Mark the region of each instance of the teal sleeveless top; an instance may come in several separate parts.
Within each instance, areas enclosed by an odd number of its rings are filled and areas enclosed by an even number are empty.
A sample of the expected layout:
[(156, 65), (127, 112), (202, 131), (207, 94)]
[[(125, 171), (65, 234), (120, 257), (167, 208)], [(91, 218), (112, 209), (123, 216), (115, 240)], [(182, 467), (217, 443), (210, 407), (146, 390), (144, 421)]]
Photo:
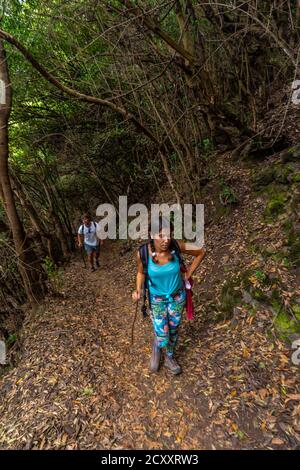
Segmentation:
[(163, 265), (158, 264), (153, 261), (151, 256), (149, 256), (148, 268), (149, 282), (149, 287), (150, 295), (164, 296), (169, 299), (172, 299), (171, 294), (173, 294), (183, 287), (183, 283), (180, 271), (180, 265), (178, 257), (174, 254), (174, 259)]

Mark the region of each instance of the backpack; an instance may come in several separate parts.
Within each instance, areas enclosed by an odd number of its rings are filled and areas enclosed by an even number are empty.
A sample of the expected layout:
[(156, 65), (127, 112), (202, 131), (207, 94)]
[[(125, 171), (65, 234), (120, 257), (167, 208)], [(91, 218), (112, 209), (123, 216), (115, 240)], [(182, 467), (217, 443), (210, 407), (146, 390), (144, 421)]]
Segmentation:
[[(149, 284), (151, 285), (151, 280), (148, 274), (149, 251), (148, 249), (149, 241), (139, 247), (139, 252), (143, 267), (143, 274), (145, 275), (145, 279), (143, 289), (143, 304), (141, 308), (141, 311), (144, 318), (147, 316), (147, 309), (146, 302), (148, 296), (148, 307), (150, 308)], [(170, 246), (170, 250), (172, 254), (175, 253), (179, 260), (181, 271), (185, 271), (186, 270), (184, 262), (182, 257), (180, 248), (178, 242), (172, 238)]]

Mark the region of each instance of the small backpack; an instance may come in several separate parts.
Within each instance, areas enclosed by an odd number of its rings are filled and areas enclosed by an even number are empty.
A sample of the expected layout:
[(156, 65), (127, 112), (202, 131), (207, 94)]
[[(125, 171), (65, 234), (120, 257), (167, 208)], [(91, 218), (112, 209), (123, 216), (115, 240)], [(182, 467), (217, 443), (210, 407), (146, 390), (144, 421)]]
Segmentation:
[[(143, 303), (141, 309), (144, 319), (147, 315), (147, 309), (146, 302), (148, 296), (148, 306), (150, 309), (150, 304), (149, 285), (151, 285), (151, 280), (148, 274), (149, 251), (148, 249), (149, 241), (139, 247), (139, 252), (143, 267), (143, 274), (145, 275), (145, 279), (143, 289), (144, 296), (143, 297)], [(172, 238), (170, 248), (171, 253), (176, 255), (178, 257), (181, 269), (182, 272), (186, 270), (184, 262), (182, 257), (180, 248), (178, 242)]]

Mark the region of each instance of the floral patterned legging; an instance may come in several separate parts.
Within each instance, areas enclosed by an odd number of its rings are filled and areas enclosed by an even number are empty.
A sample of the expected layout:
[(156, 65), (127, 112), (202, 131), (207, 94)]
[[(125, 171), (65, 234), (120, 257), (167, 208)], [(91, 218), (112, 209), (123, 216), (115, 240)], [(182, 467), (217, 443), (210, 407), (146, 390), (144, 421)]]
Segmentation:
[(162, 297), (155, 295), (150, 296), (151, 307), (150, 314), (154, 329), (156, 340), (156, 345), (160, 348), (166, 348), (166, 354), (171, 357), (173, 356), (174, 348), (176, 344), (178, 336), (178, 330), (181, 320), (182, 312), (185, 306), (186, 298), (185, 290), (181, 290), (173, 299), (166, 300)]

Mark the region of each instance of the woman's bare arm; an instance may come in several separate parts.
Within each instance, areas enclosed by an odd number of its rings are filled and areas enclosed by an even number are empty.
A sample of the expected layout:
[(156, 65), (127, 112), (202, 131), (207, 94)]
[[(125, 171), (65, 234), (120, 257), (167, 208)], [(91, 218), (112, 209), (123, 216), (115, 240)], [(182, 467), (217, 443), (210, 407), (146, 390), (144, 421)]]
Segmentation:
[(185, 276), (187, 279), (191, 277), (200, 264), (203, 259), (205, 255), (206, 251), (204, 247), (198, 247), (194, 245), (196, 244), (190, 243), (186, 243), (181, 241), (177, 241), (178, 244), (182, 253), (194, 256), (194, 258), (191, 264), (187, 269), (186, 276)]
[(139, 252), (137, 254), (137, 271), (136, 286), (136, 290), (137, 291), (133, 292), (132, 296), (134, 300), (138, 300), (142, 297), (141, 296), (143, 289), (145, 277), (143, 270), (143, 267), (142, 260), (141, 260)]

